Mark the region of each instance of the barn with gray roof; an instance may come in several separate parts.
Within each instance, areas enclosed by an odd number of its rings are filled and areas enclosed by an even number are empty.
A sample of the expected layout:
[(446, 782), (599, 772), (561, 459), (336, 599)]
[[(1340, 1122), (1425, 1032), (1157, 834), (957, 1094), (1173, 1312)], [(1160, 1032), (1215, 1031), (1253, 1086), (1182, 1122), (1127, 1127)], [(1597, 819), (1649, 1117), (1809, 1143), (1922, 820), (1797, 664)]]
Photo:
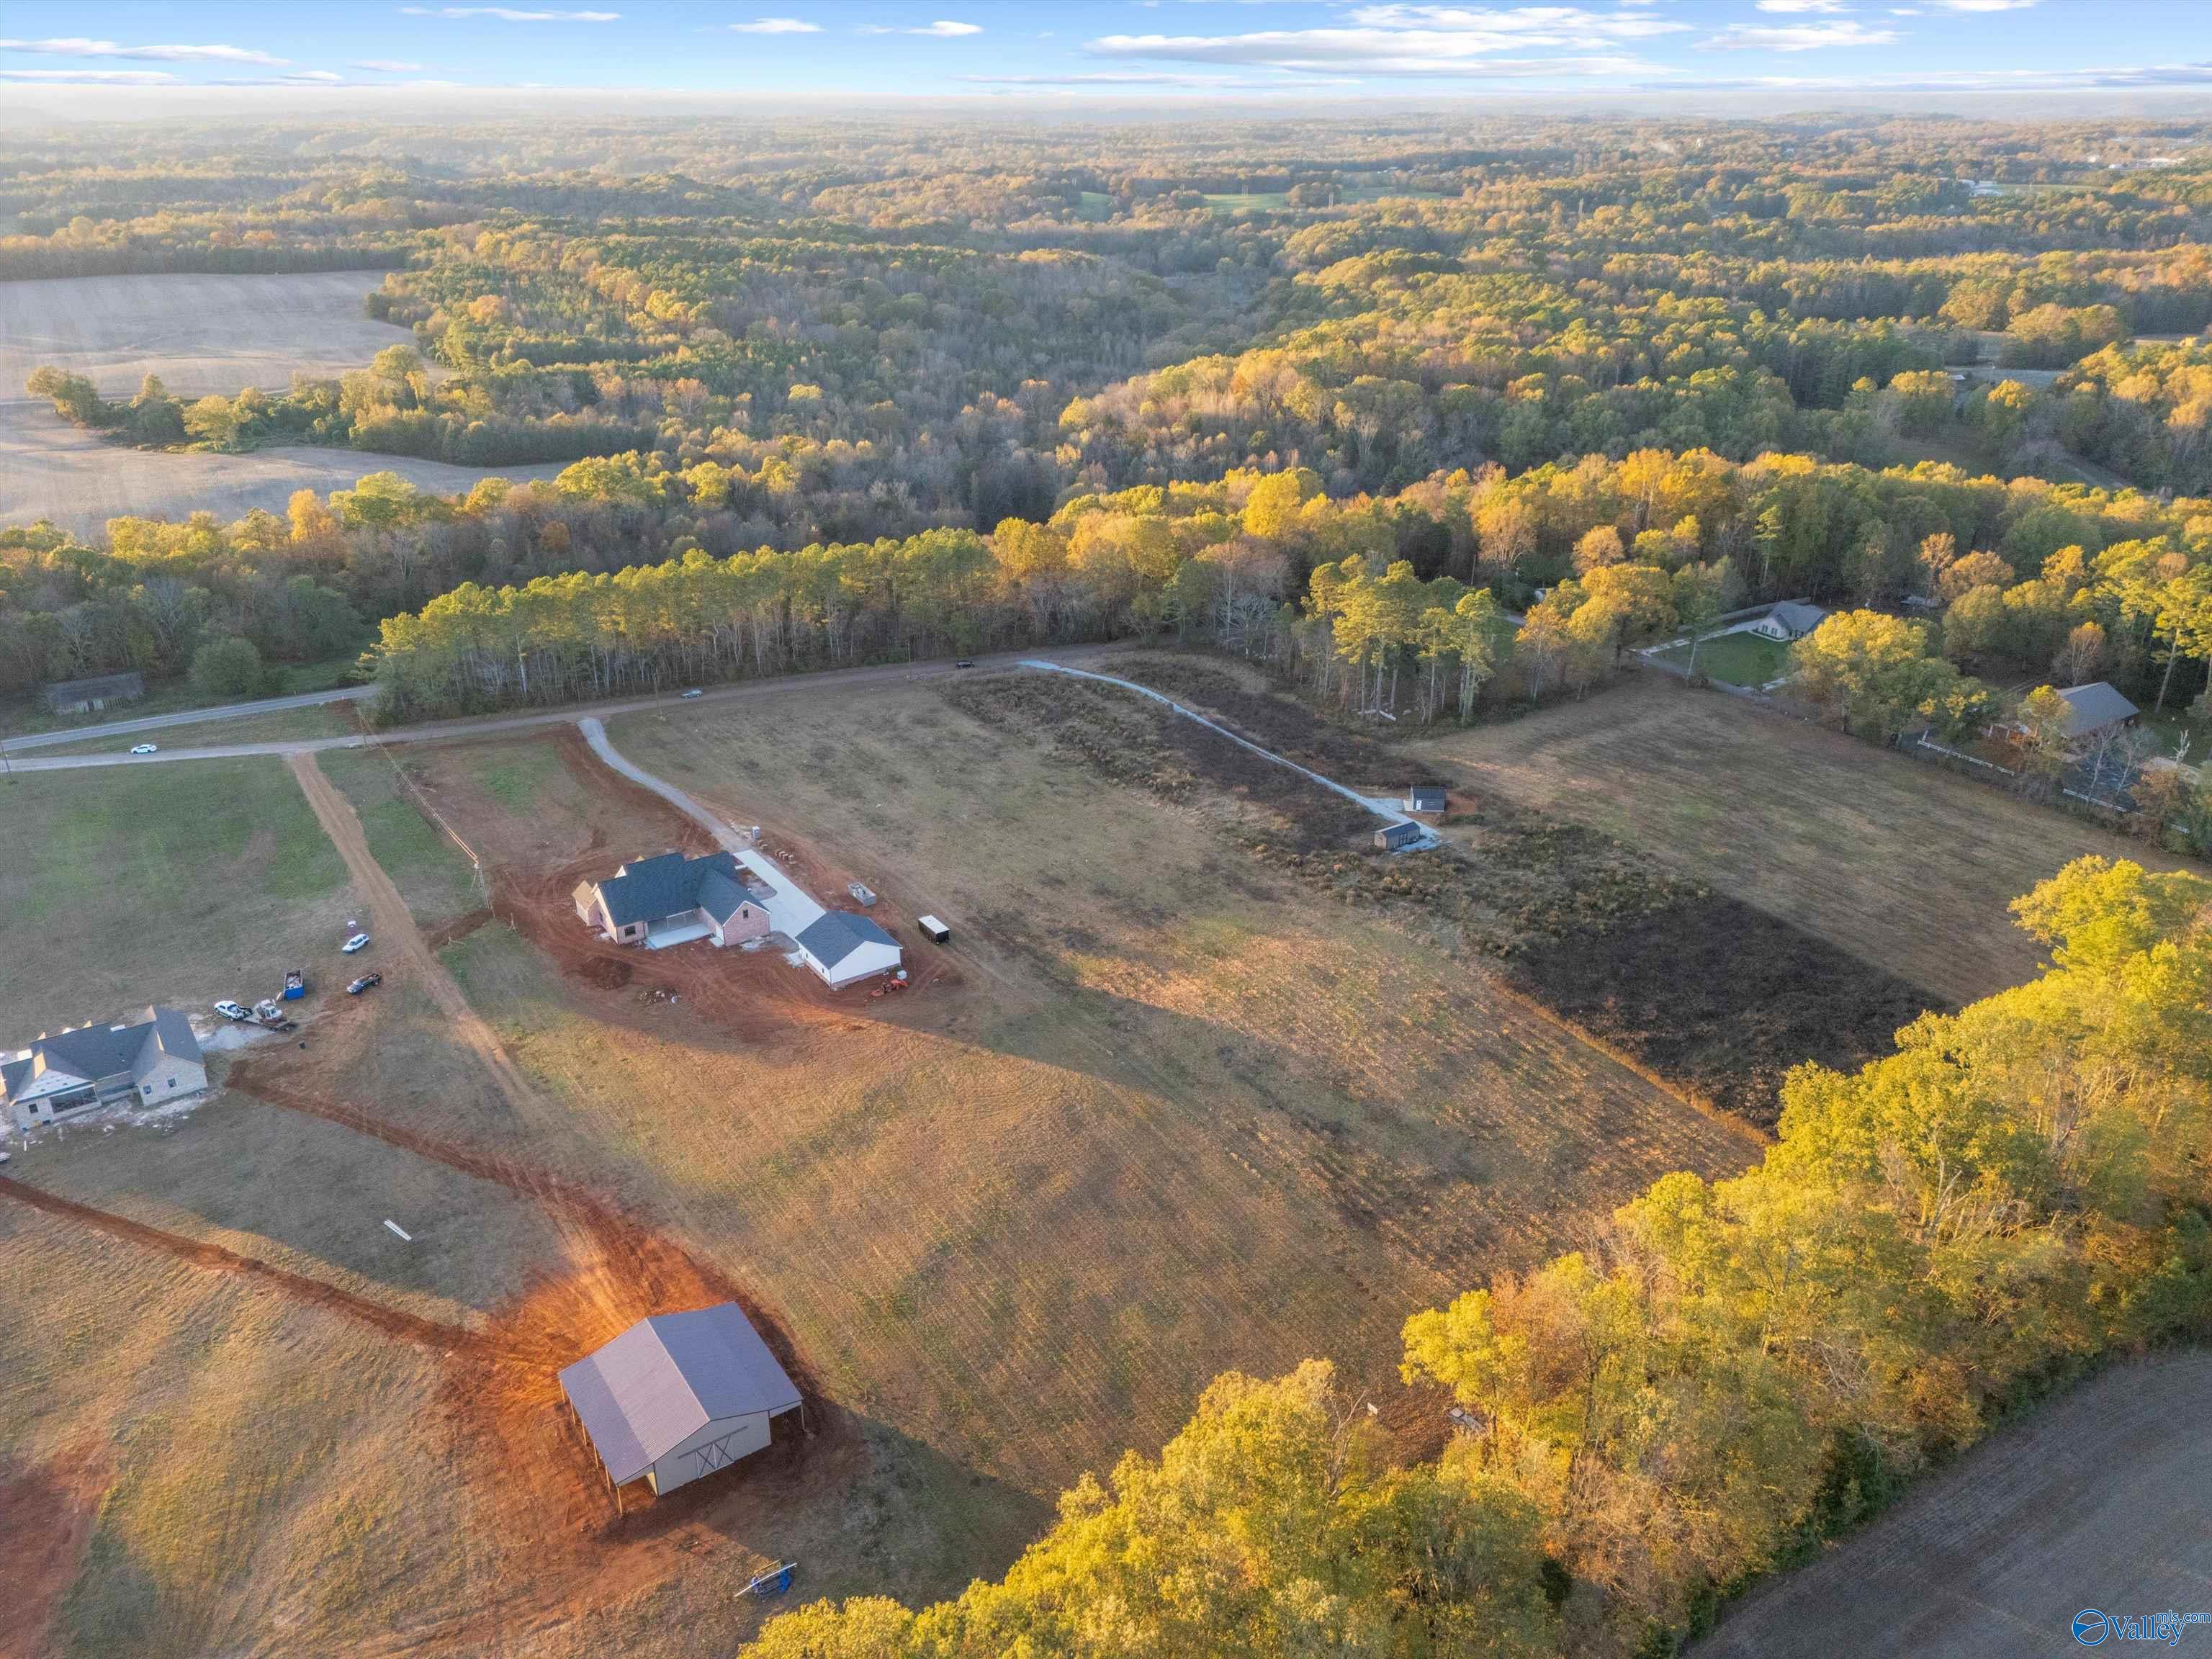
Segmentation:
[(799, 1390), (739, 1307), (726, 1302), (709, 1308), (647, 1317), (558, 1375), (564, 1394), (614, 1486), (644, 1479), (659, 1496), (731, 1464), (769, 1444), (773, 1419), (801, 1407)]

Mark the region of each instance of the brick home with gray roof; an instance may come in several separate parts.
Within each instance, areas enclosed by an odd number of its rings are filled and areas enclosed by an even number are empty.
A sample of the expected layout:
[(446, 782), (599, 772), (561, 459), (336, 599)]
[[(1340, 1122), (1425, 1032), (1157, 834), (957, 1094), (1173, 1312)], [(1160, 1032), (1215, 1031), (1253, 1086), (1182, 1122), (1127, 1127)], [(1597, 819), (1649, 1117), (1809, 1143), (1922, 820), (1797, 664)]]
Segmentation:
[(611, 878), (580, 883), (572, 893), (579, 916), (613, 942), (660, 948), (705, 937), (719, 946), (765, 936), (772, 929), (766, 894), (752, 890), (753, 878), (726, 850), (695, 859), (676, 851), (623, 864)]
[(204, 1091), (208, 1079), (201, 1050), (185, 1015), (173, 1009), (149, 1006), (136, 1022), (72, 1028), (41, 1036), (27, 1048), (0, 1060), (0, 1087), (16, 1127), (25, 1130), (115, 1103), (155, 1105)]

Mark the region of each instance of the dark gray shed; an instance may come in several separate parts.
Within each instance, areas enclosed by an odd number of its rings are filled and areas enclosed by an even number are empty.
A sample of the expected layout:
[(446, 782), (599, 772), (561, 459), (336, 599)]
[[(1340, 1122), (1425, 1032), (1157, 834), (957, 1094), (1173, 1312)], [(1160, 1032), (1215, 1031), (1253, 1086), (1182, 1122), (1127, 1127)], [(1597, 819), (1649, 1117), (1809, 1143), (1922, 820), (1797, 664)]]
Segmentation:
[(616, 1486), (643, 1477), (659, 1495), (733, 1462), (769, 1443), (771, 1419), (801, 1405), (798, 1389), (737, 1304), (726, 1303), (700, 1310), (648, 1317), (559, 1374), (562, 1389)]
[(1377, 830), (1375, 834), (1375, 846), (1380, 850), (1391, 851), (1408, 847), (1420, 841), (1425, 833), (1421, 825), (1409, 821), (1402, 821)]

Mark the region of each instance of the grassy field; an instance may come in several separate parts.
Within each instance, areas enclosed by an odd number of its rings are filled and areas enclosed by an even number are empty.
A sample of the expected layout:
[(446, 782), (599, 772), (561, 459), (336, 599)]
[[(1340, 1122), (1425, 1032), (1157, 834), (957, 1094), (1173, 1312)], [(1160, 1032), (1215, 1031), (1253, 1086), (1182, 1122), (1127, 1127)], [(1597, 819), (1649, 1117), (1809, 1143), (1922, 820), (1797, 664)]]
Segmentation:
[(1457, 778), (1478, 802), (1488, 790), (1597, 828), (1679, 871), (1819, 933), (1941, 997), (1965, 1000), (2029, 977), (2038, 960), (2034, 943), (2011, 926), (2008, 902), (2070, 860), (2093, 852), (2172, 868), (2174, 861), (2058, 811), (2023, 802), (1987, 785), (1706, 692), (1645, 675), (1617, 690), (1513, 722), (1420, 742), (1414, 751)]
[[(807, 690), (616, 721), (617, 744), (786, 847), (825, 896), (861, 877), (909, 941), (921, 908), (953, 921), (953, 947), (914, 946), (918, 988), (896, 998), (829, 993), (770, 952), (629, 953), (598, 973), (565, 899), (574, 876), (697, 836), (562, 735), (422, 751), (420, 787), (493, 869), (502, 917), (429, 955), (377, 933), (386, 986), (359, 1001), (320, 993), (301, 1039), (252, 1050), (231, 1089), (179, 1121), (42, 1142), (13, 1167), (48, 1208), (0, 1201), (0, 1237), (42, 1266), (0, 1286), (0, 1534), (42, 1540), (33, 1607), (61, 1655), (276, 1650), (726, 1654), (763, 1615), (731, 1590), (767, 1559), (800, 1559), (806, 1594), (942, 1595), (1011, 1559), (1072, 1476), (1171, 1432), (1212, 1374), (1334, 1355), (1409, 1449), (1435, 1443), (1435, 1407), (1395, 1382), (1399, 1322), (1494, 1269), (1539, 1260), (1665, 1170), (1734, 1170), (1753, 1150), (1740, 1132), (1692, 1111), (1461, 967), (1419, 933), (1330, 906), (1224, 842), (1205, 810), (1170, 805), (969, 719), (927, 689), (897, 685), (827, 698)], [(13, 785), (49, 855), (0, 890), (8, 945), (73, 906), (101, 943), (72, 985), (10, 948), (0, 992), (73, 1006), (95, 976), (178, 977), (216, 928), (308, 945), (351, 890), (283, 767), (276, 762), (170, 768), (156, 817), (130, 775), (54, 775)], [(547, 1393), (553, 1370), (644, 1310), (741, 1297), (808, 1378), (813, 1434), (698, 1494), (618, 1522)], [(322, 761), (419, 923), (465, 902), (465, 864), (418, 818), (381, 757), (345, 751)], [(520, 1072), (517, 1085), (487, 1067), (422, 975), (450, 970)], [(134, 903), (146, 887), (199, 896), (183, 927)]]
[[(211, 745), (284, 741), (350, 735), (361, 730), (349, 703), (313, 705), (223, 720), (185, 722), (150, 730), (43, 745), (25, 752), (33, 757), (90, 753), (125, 753), (140, 743), (153, 742), (164, 750)], [(128, 719), (138, 711), (139, 705), (131, 705), (125, 714), (111, 714), (111, 719)]]
[(107, 396), (135, 392), (145, 374), (157, 374), (178, 397), (234, 393), (246, 385), (283, 389), (295, 371), (327, 376), (362, 365), (383, 346), (412, 343), (410, 331), (367, 317), (362, 301), (383, 280), (380, 271), (343, 271), (281, 276), (180, 275), (63, 279), (0, 284), (0, 526), (47, 519), (82, 534), (95, 534), (108, 518), (131, 514), (178, 517), (205, 508), (228, 521), (257, 507), (281, 513), (293, 490), (349, 489), (366, 472), (394, 470), (426, 489), (452, 494), (492, 473), (519, 478), (552, 477), (559, 467), (473, 469), (414, 459), (311, 447), (272, 449), (244, 455), (146, 453), (114, 446), (69, 425), (21, 389), (32, 369), (47, 363), (89, 376)]
[[(1748, 632), (1732, 632), (1702, 641), (1697, 650), (1697, 667), (1713, 679), (1740, 686), (1761, 687), (1782, 677), (1788, 671), (1789, 648), (1785, 644)], [(1680, 646), (1660, 653), (1669, 660), (1686, 666), (1691, 658), (1688, 646)]]
[(278, 760), (260, 758), (161, 767), (21, 775), (0, 785), (11, 849), (0, 868), (0, 1003), (7, 1015), (0, 1042), (162, 1000), (200, 1012), (216, 997), (270, 994), (288, 967), (303, 965), (326, 979), (340, 962), (334, 951), (353, 900), (344, 871)]
[[(365, 749), (329, 751), (318, 757), (319, 767), (353, 804), (375, 859), (398, 887), (416, 923), (431, 929), (477, 908), (483, 902), (471, 865), (460, 850), (416, 805), (395, 768), (394, 752)], [(398, 765), (416, 767), (414, 758), (402, 756)]]

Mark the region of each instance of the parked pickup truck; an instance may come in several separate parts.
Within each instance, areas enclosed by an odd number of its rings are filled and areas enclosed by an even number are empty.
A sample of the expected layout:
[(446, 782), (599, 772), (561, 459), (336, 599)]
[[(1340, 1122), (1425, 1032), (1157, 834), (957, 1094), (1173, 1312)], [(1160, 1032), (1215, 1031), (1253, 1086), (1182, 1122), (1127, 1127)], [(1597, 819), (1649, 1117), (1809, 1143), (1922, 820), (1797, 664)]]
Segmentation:
[(214, 1011), (233, 1021), (241, 1021), (249, 1018), (249, 1010), (234, 1000), (222, 1000), (213, 1004)]
[(373, 971), (354, 980), (346, 988), (348, 995), (358, 995), (382, 983), (380, 972)]

